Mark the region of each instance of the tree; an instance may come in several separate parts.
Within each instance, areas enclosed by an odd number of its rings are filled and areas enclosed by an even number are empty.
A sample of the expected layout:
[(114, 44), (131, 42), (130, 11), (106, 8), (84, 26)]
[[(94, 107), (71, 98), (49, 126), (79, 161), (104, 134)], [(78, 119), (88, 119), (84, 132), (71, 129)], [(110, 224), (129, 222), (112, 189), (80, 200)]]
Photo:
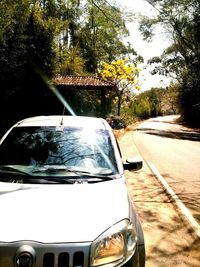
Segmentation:
[(135, 50), (128, 43), (127, 45), (123, 43), (123, 38), (127, 37), (129, 33), (125, 23), (126, 23), (124, 16), (120, 9), (110, 4), (106, 1), (98, 0), (99, 1), (92, 0), (88, 0), (85, 9), (85, 20), (82, 28), (80, 34), (80, 38), (79, 42), (83, 57), (86, 62), (86, 70), (92, 73), (97, 72), (101, 62), (111, 62), (115, 60), (121, 56), (136, 55)]
[(179, 91), (178, 85), (174, 84), (169, 87), (165, 88), (151, 88), (151, 90), (146, 91), (139, 94), (133, 97), (132, 98), (129, 103), (127, 110), (128, 115), (138, 119), (147, 119), (151, 117), (154, 117), (164, 115), (173, 114), (177, 114), (178, 110), (177, 97), (178, 89)]
[[(42, 72), (51, 79), (54, 75), (61, 74), (79, 75), (92, 74), (96, 73), (102, 61), (111, 62), (119, 58), (126, 56), (132, 58), (137, 56), (133, 48), (128, 44), (123, 44), (123, 38), (129, 34), (126, 25), (127, 17), (119, 8), (115, 7), (107, 1), (101, 0), (89, 0), (85, 1), (75, 0), (22, 0), (10, 1), (2, 0), (0, 3), (0, 82), (1, 86), (0, 91), (0, 117), (11, 123), (28, 115), (43, 113), (48, 111), (53, 112), (55, 104), (50, 106), (47, 96), (49, 92), (46, 88), (46, 84), (41, 77)], [(38, 101), (36, 106), (33, 99)], [(30, 109), (32, 114), (29, 113)]]
[(89, 0), (85, 1), (73, 0), (61, 0), (57, 1), (53, 0), (47, 0), (43, 1), (39, 1), (41, 9), (45, 12), (45, 16), (48, 17), (55, 18), (61, 22), (60, 26), (60, 30), (57, 34), (58, 49), (57, 68), (57, 73), (70, 74), (96, 73), (101, 61), (111, 61), (122, 55), (136, 55), (135, 50), (128, 44), (123, 43), (122, 39), (128, 35), (128, 31), (125, 24), (127, 19), (124, 13), (122, 13), (120, 9), (115, 7), (104, 0)]
[[(154, 26), (160, 24), (166, 29), (168, 36), (170, 36), (173, 41), (172, 45), (167, 49), (164, 52), (160, 59), (161, 64), (157, 69), (157, 71), (163, 71), (168, 75), (172, 75), (177, 79), (181, 86), (179, 97), (180, 108), (182, 117), (188, 124), (199, 125), (200, 109), (200, 73), (199, 69), (200, 61), (200, 4), (199, 0), (179, 0), (175, 1), (161, 0), (145, 0), (157, 10), (157, 16), (153, 18), (142, 17), (140, 28), (143, 33), (145, 38), (150, 38), (152, 35)], [(151, 62), (155, 62), (154, 58)]]
[(111, 63), (107, 63), (105, 62), (101, 64), (101, 67), (98, 73), (104, 79), (111, 82), (115, 83), (117, 89), (116, 93), (117, 99), (117, 115), (120, 116), (120, 112), (122, 103), (127, 100), (131, 92), (131, 90), (135, 89), (139, 89), (138, 85), (138, 81), (139, 69), (135, 64), (127, 64), (127, 60), (123, 59), (119, 59)]
[[(14, 2), (10, 1), (1, 2), (0, 7), (0, 13), (4, 12), (4, 16), (0, 20), (0, 32), (2, 33), (0, 39), (0, 82), (1, 86), (0, 95), (0, 99), (1, 103), (0, 108), (0, 115), (5, 121), (11, 123), (23, 117), (35, 112), (39, 112), (45, 102), (40, 99), (41, 95), (41, 88), (44, 87), (44, 83), (38, 74), (38, 70), (44, 71), (50, 78), (53, 73), (56, 54), (54, 48), (54, 38), (57, 25), (54, 19), (50, 18), (46, 19), (44, 13), (37, 4), (26, 0), (19, 0)], [(37, 100), (37, 105), (35, 105), (34, 99)]]

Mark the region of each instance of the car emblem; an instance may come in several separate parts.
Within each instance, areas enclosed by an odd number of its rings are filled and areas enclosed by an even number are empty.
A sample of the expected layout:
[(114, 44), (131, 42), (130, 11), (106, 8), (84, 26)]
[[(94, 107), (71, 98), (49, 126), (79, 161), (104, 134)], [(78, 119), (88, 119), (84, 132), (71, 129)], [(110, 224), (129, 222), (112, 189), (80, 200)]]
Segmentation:
[(32, 267), (33, 263), (33, 256), (28, 252), (21, 252), (16, 258), (16, 266), (19, 267)]

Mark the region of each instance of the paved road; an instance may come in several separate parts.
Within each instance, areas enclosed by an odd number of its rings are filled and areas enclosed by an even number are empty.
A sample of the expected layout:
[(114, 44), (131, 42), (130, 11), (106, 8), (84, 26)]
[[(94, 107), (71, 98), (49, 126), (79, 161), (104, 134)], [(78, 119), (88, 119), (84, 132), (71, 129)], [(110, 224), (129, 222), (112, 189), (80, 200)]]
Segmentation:
[[(126, 171), (126, 176), (129, 187), (130, 193), (135, 203), (143, 227), (146, 247), (146, 267), (167, 267), (171, 266), (182, 267), (200, 267), (200, 239), (191, 232), (191, 227), (183, 218), (172, 199), (170, 199), (159, 182), (146, 163), (144, 161), (144, 165), (141, 170), (134, 172)], [(135, 125), (119, 137), (118, 139), (124, 161), (127, 157), (140, 156), (139, 152), (134, 144), (133, 138)]]
[(151, 119), (141, 124), (134, 133), (134, 141), (144, 159), (148, 162), (152, 162), (161, 175), (163, 176), (171, 187), (187, 207), (189, 208), (196, 220), (200, 222), (200, 132), (196, 131), (196, 132), (182, 126), (176, 123), (177, 116), (168, 116), (164, 117), (160, 117)]

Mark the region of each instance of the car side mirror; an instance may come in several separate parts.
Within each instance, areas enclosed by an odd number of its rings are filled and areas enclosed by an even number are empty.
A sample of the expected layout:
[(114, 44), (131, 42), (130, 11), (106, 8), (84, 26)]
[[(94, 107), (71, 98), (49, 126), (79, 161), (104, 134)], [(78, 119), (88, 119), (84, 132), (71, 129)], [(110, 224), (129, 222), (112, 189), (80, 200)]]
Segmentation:
[(140, 170), (143, 166), (143, 161), (141, 159), (137, 157), (138, 158), (134, 157), (136, 158), (128, 158), (125, 163), (123, 163), (124, 170), (135, 171)]

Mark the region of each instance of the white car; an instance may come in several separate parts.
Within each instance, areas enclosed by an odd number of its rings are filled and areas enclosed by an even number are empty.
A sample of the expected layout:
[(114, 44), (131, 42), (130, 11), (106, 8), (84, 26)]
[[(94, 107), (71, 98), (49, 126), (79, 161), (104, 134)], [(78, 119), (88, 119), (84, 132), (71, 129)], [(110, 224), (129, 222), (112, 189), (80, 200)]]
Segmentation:
[(1, 209), (0, 230), (0, 267), (113, 267), (117, 266), (134, 267), (143, 267), (145, 263), (145, 249), (143, 231), (135, 209), (129, 194), (123, 170), (136, 170), (142, 167), (142, 161), (130, 161), (123, 164), (121, 158), (119, 149), (111, 128), (104, 119), (88, 117), (70, 116), (38, 116), (23, 120), (15, 124), (0, 140), (0, 205)]

